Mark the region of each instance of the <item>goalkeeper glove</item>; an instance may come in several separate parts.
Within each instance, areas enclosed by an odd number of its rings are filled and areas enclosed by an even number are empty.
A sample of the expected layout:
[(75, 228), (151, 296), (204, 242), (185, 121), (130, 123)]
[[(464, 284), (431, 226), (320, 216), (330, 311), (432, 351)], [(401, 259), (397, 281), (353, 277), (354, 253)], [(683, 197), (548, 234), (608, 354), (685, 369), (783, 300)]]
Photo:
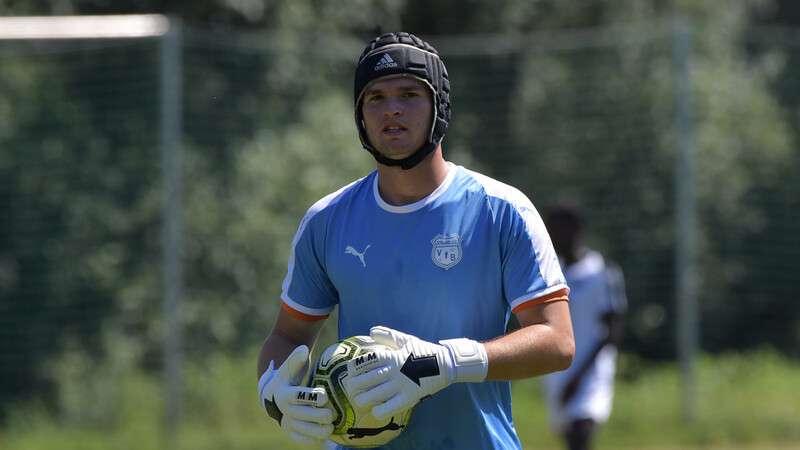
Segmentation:
[(296, 348), (276, 371), (271, 360), (268, 368), (259, 381), (258, 387), (262, 405), (267, 414), (277, 421), (285, 433), (296, 442), (303, 444), (315, 444), (320, 445), (334, 432), (332, 423), (334, 416), (333, 411), (325, 406), (328, 401), (325, 391), (322, 387), (312, 388), (298, 386), (303, 378), (303, 369), (308, 359), (309, 352), (307, 347), (303, 345)]
[(406, 410), (438, 391), (455, 382), (481, 382), (485, 380), (488, 368), (488, 361), (483, 344), (467, 338), (444, 340), (437, 344), (385, 327), (380, 326), (371, 328), (370, 336), (377, 342), (390, 347), (391, 351), (378, 351), (371, 357), (348, 361), (348, 376), (342, 381), (357, 406), (363, 408), (373, 405), (372, 414), (380, 420)]

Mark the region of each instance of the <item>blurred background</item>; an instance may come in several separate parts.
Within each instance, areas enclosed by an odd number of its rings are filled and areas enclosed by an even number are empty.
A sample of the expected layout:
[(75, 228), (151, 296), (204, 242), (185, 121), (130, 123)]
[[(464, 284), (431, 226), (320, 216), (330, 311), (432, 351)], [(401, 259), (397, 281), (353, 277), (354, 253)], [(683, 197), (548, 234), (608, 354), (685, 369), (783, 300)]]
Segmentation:
[[(800, 448), (800, 137), (800, 3), (784, 0), (580, 0), (423, 1), (263, 0), (188, 1), (0, 0), (0, 448), (93, 448), (290, 448), (256, 402), (255, 357), (277, 313), (291, 240), (306, 209), (320, 197), (374, 169), (374, 159), (360, 147), (353, 120), (352, 76), (357, 59), (368, 40), (382, 32), (407, 30), (435, 45), (447, 65), (452, 86), (453, 116), (443, 145), (447, 159), (521, 188), (540, 210), (562, 196), (578, 200), (586, 209), (591, 230), (587, 243), (618, 263), (625, 273), (629, 306), (614, 413), (600, 441), (601, 448)], [(537, 379), (514, 384), (518, 426), (526, 448), (558, 448), (547, 429)], [(9, 17), (147, 14), (148, 32), (122, 38), (123, 25), (100, 37), (101, 22), (68, 25), (80, 36), (56, 36), (54, 22), (26, 23), (22, 32)], [(322, 348), (335, 339), (335, 319), (323, 331)]]

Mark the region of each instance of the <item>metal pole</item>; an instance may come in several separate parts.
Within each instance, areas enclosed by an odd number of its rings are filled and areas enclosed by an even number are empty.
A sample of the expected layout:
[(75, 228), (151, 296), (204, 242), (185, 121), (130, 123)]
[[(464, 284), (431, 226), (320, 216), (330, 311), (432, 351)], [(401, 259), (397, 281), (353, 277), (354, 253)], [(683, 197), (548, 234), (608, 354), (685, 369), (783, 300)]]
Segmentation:
[(164, 346), (165, 425), (168, 440), (175, 435), (180, 422), (182, 402), (182, 339), (181, 306), (183, 291), (183, 272), (181, 226), (181, 179), (182, 79), (181, 24), (178, 18), (170, 17), (169, 22), (169, 30), (161, 39), (161, 116), (163, 204), (163, 280)]
[(696, 232), (697, 228), (694, 156), (694, 125), (693, 120), (690, 63), (692, 55), (692, 24), (684, 18), (677, 18), (673, 23), (673, 53), (675, 73), (675, 116), (676, 138), (675, 179), (675, 257), (677, 324), (677, 349), (681, 374), (682, 402), (684, 418), (689, 422), (696, 421), (696, 370), (695, 363), (698, 350), (699, 334), (697, 281)]

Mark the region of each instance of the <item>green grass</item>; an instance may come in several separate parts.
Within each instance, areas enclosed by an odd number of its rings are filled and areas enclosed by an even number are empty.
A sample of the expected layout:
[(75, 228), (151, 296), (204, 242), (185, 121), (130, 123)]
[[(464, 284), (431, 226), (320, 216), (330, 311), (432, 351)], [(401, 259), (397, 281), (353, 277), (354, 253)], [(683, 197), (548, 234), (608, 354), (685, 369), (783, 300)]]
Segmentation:
[[(678, 367), (674, 364), (640, 367), (630, 374), (625, 368), (631, 359), (623, 355), (621, 363), (622, 369), (617, 381), (614, 407), (611, 418), (598, 435), (597, 448), (618, 449), (674, 449), (697, 448), (732, 449), (779, 449), (800, 448), (800, 363), (788, 360), (769, 350), (744, 354), (731, 354), (714, 357), (703, 356), (698, 362), (695, 394), (692, 398), (695, 406), (693, 420), (687, 420), (684, 414)], [(514, 408), (518, 432), (525, 448), (559, 448), (559, 442), (546, 427), (545, 407), (539, 380), (527, 380), (513, 385)]]
[[(4, 428), (0, 428), (0, 449), (33, 450), (57, 448), (61, 450), (158, 449), (216, 450), (309, 448), (294, 445), (260, 409), (255, 392), (254, 355), (238, 359), (219, 355), (202, 364), (187, 366), (183, 424), (173, 437), (165, 434), (160, 379), (138, 373), (109, 378), (107, 369), (64, 383), (58, 406), (61, 413), (48, 412), (42, 404), (20, 405), (13, 409)], [(800, 448), (800, 363), (789, 360), (769, 350), (701, 358), (698, 362), (695, 421), (689, 424), (683, 417), (678, 368), (672, 364), (646, 366), (623, 354), (612, 417), (597, 437), (597, 449), (648, 449), (659, 450), (692, 448), (753, 450)], [(540, 379), (531, 379), (512, 383), (516, 426), (525, 449), (561, 449), (560, 439), (548, 427)]]

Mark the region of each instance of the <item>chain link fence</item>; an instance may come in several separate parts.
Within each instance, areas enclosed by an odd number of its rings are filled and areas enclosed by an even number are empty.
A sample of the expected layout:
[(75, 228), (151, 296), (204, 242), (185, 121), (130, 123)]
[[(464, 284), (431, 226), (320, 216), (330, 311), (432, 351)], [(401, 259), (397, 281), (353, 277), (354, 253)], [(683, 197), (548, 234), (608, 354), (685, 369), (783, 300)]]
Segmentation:
[[(0, 39), (0, 406), (36, 395), (62, 408), (83, 411), (79, 399), (70, 407), (58, 387), (69, 376), (83, 379), (84, 388), (108, 393), (103, 402), (114, 403), (104, 377), (132, 369), (162, 371), (166, 361), (201, 360), (214, 352), (245, 353), (261, 343), (274, 320), (291, 239), (303, 213), (316, 199), (375, 168), (373, 159), (361, 149), (352, 121), (352, 72), (363, 42), (302, 32), (294, 36), (207, 29), (184, 25), (175, 57), (164, 59), (163, 36), (128, 39)], [(425, 36), (440, 52), (450, 72), (454, 115), (444, 145), (446, 158), (522, 188), (542, 211), (556, 198), (571, 197), (585, 206), (591, 230), (588, 243), (619, 263), (626, 276), (630, 310), (625, 351), (650, 360), (676, 360), (680, 312), (680, 269), (691, 263), (698, 322), (691, 344), (708, 353), (771, 346), (793, 357), (800, 357), (800, 288), (794, 279), (800, 259), (800, 158), (797, 150), (800, 118), (800, 34), (793, 30), (759, 28), (732, 34), (708, 24), (692, 25), (688, 50), (677, 54), (675, 23), (668, 21), (613, 28), (542, 35), (461, 37)], [(164, 294), (177, 295), (178, 343), (167, 356)], [(165, 221), (172, 211), (180, 227), (179, 248), (165, 252)], [(180, 179), (178, 206), (165, 208), (165, 179)], [(164, 125), (164, 99), (182, 85), (171, 125)], [(688, 198), (692, 230), (675, 228)], [(684, 150), (690, 157), (690, 171), (677, 173), (676, 157)], [(109, 421), (110, 407), (93, 409), (89, 422)], [(169, 168), (164, 149), (174, 152), (181, 169)], [(163, 81), (172, 70), (181, 74), (177, 85)], [(181, 265), (165, 278), (165, 259)], [(683, 75), (691, 82), (685, 91), (675, 88)], [(677, 262), (683, 248), (689, 262)], [(336, 336), (330, 324), (325, 338)], [(166, 144), (176, 132), (177, 145)]]

